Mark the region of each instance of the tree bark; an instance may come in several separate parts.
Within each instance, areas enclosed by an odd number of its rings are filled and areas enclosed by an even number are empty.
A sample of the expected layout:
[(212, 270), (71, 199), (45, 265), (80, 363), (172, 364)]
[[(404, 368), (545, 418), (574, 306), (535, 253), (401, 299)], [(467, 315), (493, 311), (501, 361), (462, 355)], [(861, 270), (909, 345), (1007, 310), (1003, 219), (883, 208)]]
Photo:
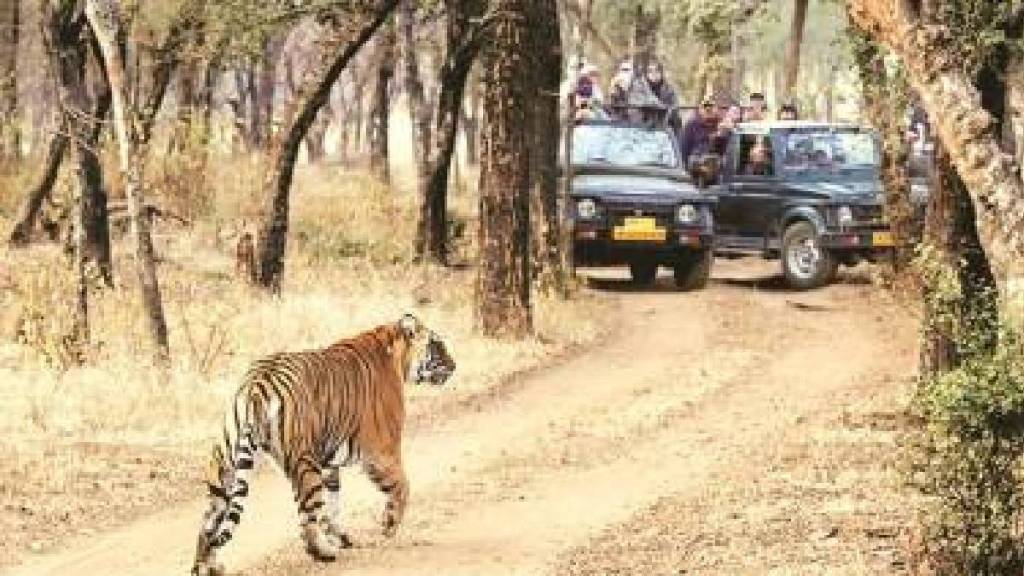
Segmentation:
[(305, 72), (297, 94), (285, 114), (284, 129), (275, 136), (268, 152), (266, 165), (272, 167), (264, 181), (262, 192), (266, 203), (257, 243), (259, 252), (257, 281), (260, 286), (275, 293), (280, 293), (284, 270), (284, 259), (287, 239), (289, 206), (289, 194), (299, 149), (305, 135), (317, 114), (327, 101), (331, 88), (353, 57), (396, 8), (398, 0), (380, 0), (371, 11), (359, 20), (355, 33), (342, 26), (340, 14), (327, 24), (332, 29), (318, 45), (318, 52)]
[(1019, 166), (1024, 164), (1024, 56), (1016, 54), (1011, 57), (1007, 70), (1007, 96), (1006, 100), (1008, 116), (1007, 128), (1009, 141), (1004, 146), (1015, 158)]
[(1024, 208), (1024, 186), (1018, 173), (1018, 166), (1001, 153), (999, 138), (992, 130), (993, 118), (981, 107), (977, 89), (959, 66), (954, 47), (948, 44), (948, 31), (940, 24), (923, 25), (908, 20), (904, 14), (894, 14), (890, 3), (868, 0), (848, 0), (849, 12), (856, 23), (895, 51), (907, 65), (910, 80), (934, 122), (937, 135), (950, 154), (952, 163), (963, 180), (974, 204), (979, 236), (1002, 290), (1008, 278), (1019, 278), (1024, 271)]
[[(950, 323), (952, 318), (998, 318), (997, 304), (993, 298), (995, 281), (979, 240), (975, 222), (975, 215), (971, 200), (960, 178), (951, 163), (949, 154), (940, 143), (935, 150), (935, 179), (929, 196), (924, 240), (932, 260), (929, 265), (938, 266), (952, 273), (957, 285), (956, 290), (961, 296), (958, 302), (948, 302), (932, 297), (926, 297), (925, 316), (921, 355), (921, 372), (927, 376), (949, 371), (960, 364), (961, 354), (953, 334), (954, 328)], [(985, 308), (987, 315), (974, 314), (980, 308)], [(926, 295), (934, 289), (930, 286), (925, 286)], [(943, 309), (953, 305), (956, 309)]]
[(633, 65), (636, 74), (643, 75), (648, 64), (656, 58), (658, 33), (661, 21), (660, 9), (656, 7), (649, 11), (645, 10), (644, 6), (649, 3), (637, 3), (636, 6), (633, 35), (633, 40), (636, 52), (633, 56)]
[(903, 116), (909, 101), (909, 88), (901, 77), (890, 78), (887, 71), (881, 46), (861, 31), (851, 29), (854, 59), (859, 71), (865, 108), (870, 123), (879, 131), (883, 145), (882, 177), (885, 187), (885, 211), (893, 236), (895, 247), (894, 269), (898, 272), (906, 271), (910, 265), (922, 233), (920, 224), (915, 221), (915, 213), (911, 200), (908, 161), (910, 150), (906, 139)]
[(787, 102), (794, 97), (799, 75), (802, 44), (808, 5), (808, 0), (793, 0), (794, 11), (790, 34), (787, 46), (784, 87), (784, 98)]
[(447, 263), (447, 201), (448, 183), (467, 78), (482, 44), (485, 23), (472, 24), (471, 20), (481, 18), (484, 8), (483, 0), (447, 0), (447, 41), (446, 54), (440, 72), (441, 89), (437, 101), (436, 121), (430, 155), (429, 175), (421, 201), (417, 232), (416, 251), (417, 255), (443, 265)]
[(401, 33), (401, 57), (404, 70), (405, 90), (408, 100), (412, 131), (413, 152), (416, 168), (418, 191), (421, 198), (425, 197), (429, 181), (431, 130), (431, 115), (427, 103), (417, 55), (416, 26), (416, 9), (414, 0), (401, 0), (397, 23)]
[(479, 162), (479, 145), (481, 88), (476, 80), (478, 75), (471, 73), (466, 80), (469, 94), (466, 104), (462, 112), (462, 128), (465, 140), (466, 165), (476, 167)]
[(0, 131), (0, 159), (5, 163), (16, 161), (20, 155), (20, 124), (18, 114), (18, 92), (17, 69), (20, 22), (20, 0), (5, 0), (0, 3)]
[(253, 92), (255, 103), (253, 110), (252, 140), (255, 146), (262, 148), (271, 141), (273, 126), (275, 97), (276, 93), (278, 64), (281, 58), (287, 37), (283, 34), (279, 34), (268, 39), (263, 48)]
[(383, 32), (381, 38), (382, 42), (380, 60), (377, 67), (373, 96), (373, 103), (370, 113), (370, 172), (384, 183), (390, 182), (389, 163), (390, 88), (394, 74), (394, 67), (396, 43), (396, 34), (393, 23), (389, 23)]
[(101, 277), (109, 287), (113, 284), (109, 230), (106, 205), (107, 197), (103, 186), (102, 171), (96, 151), (104, 118), (110, 106), (110, 95), (105, 78), (98, 82), (92, 96), (86, 84), (86, 69), (93, 37), (85, 25), (81, 14), (75, 6), (58, 7), (43, 5), (43, 39), (52, 73), (57, 82), (61, 130), (66, 133), (54, 136), (39, 185), (31, 190), (20, 212), (20, 217), (11, 236), (12, 245), (17, 246), (28, 242), (39, 208), (52, 190), (63, 155), (69, 142), (74, 144), (80, 193), (77, 200), (82, 204), (73, 212), (86, 218), (71, 225), (83, 228), (86, 238), (86, 257), (94, 263)]
[(480, 217), (479, 240), (480, 253), (476, 291), (476, 307), (479, 326), (484, 335), (495, 337), (520, 337), (530, 334), (532, 327), (529, 237), (530, 147), (532, 143), (529, 111), (532, 79), (529, 31), (531, 0), (497, 0), (495, 4), (495, 23), (486, 52), (484, 108), (486, 112), (480, 182)]
[(129, 94), (124, 75), (125, 63), (117, 41), (121, 29), (120, 8), (116, 0), (86, 0), (85, 12), (98, 43), (104, 60), (112, 98), (113, 127), (117, 136), (119, 159), (131, 221), (137, 272), (151, 336), (155, 348), (154, 358), (158, 366), (164, 368), (169, 367), (170, 355), (167, 327), (163, 309), (148, 218), (145, 213), (145, 203), (142, 185), (143, 179), (144, 146), (143, 135), (139, 133), (138, 116), (130, 105)]
[(56, 181), (68, 144), (68, 137), (60, 131), (51, 135), (38, 183), (29, 190), (20, 208), (8, 240), (10, 247), (21, 247), (29, 244), (36, 219), (45, 199), (49, 196)]
[(534, 259), (538, 288), (566, 296), (568, 283), (562, 264), (559, 205), (558, 170), (560, 110), (559, 105), (559, 92), (563, 59), (556, 0), (533, 0), (534, 6), (530, 13), (532, 19), (528, 28), (532, 31), (532, 51), (534, 55), (535, 87), (531, 151), (532, 209)]

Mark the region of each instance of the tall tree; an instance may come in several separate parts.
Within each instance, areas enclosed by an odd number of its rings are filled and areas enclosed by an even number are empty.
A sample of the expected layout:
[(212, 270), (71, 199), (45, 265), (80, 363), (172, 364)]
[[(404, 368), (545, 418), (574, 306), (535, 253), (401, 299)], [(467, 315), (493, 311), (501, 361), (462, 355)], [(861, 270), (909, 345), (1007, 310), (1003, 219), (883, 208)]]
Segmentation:
[(899, 10), (893, 10), (893, 3), (876, 0), (848, 0), (848, 8), (855, 22), (893, 50), (907, 66), (909, 79), (933, 121), (936, 133), (947, 151), (973, 202), (979, 238), (1001, 289), (1008, 278), (1019, 278), (1024, 272), (1024, 186), (1015, 162), (1009, 161), (1000, 148), (1000, 139), (993, 129), (993, 116), (981, 106), (980, 95), (971, 78), (962, 68), (962, 55), (957, 53), (959, 44), (947, 41), (954, 35), (940, 21), (921, 26), (921, 15), (910, 2), (902, 3)]
[(252, 142), (259, 148), (265, 147), (271, 138), (274, 116), (274, 105), (277, 85), (278, 65), (284, 49), (286, 38), (285, 34), (278, 33), (270, 36), (264, 40), (260, 56), (253, 88), (251, 93), (256, 105), (251, 107), (252, 119)]
[(391, 91), (392, 81), (395, 75), (394, 63), (397, 44), (397, 38), (394, 22), (388, 22), (380, 38), (380, 54), (376, 70), (376, 80), (374, 86), (373, 101), (370, 113), (370, 170), (377, 178), (386, 183), (390, 181), (389, 160), (389, 136)]
[(309, 67), (305, 71), (297, 94), (284, 114), (283, 129), (275, 135), (270, 148), (266, 153), (268, 170), (262, 188), (265, 206), (258, 234), (258, 264), (257, 284), (275, 293), (280, 293), (284, 272), (284, 259), (287, 240), (290, 190), (300, 146), (317, 114), (327, 101), (332, 87), (353, 57), (391, 15), (397, 6), (398, 0), (378, 0), (361, 3), (341, 13), (331, 13), (323, 17), (326, 30)]
[(906, 136), (906, 111), (909, 104), (909, 87), (901, 65), (891, 72), (885, 62), (886, 50), (862, 31), (850, 28), (848, 35), (860, 77), (865, 112), (869, 122), (880, 132), (883, 147), (882, 176), (885, 186), (885, 211), (893, 236), (895, 247), (894, 267), (897, 272), (905, 272), (909, 266), (921, 237), (921, 228), (915, 217), (915, 211), (911, 203), (908, 161), (910, 151)]
[(429, 149), (431, 141), (431, 112), (428, 107), (417, 54), (416, 2), (412, 0), (401, 0), (397, 21), (401, 37), (401, 56), (404, 74), (405, 91), (408, 99), (412, 133), (413, 152), (416, 169), (418, 193), (421, 198), (425, 195), (429, 177)]
[(531, 165), (534, 262), (540, 287), (564, 294), (567, 287), (567, 279), (562, 264), (558, 177), (559, 135), (560, 114), (559, 97), (563, 57), (556, 0), (533, 0), (534, 5), (530, 12), (531, 50), (535, 60), (533, 84), (535, 89), (532, 132)]
[(102, 170), (97, 153), (98, 142), (103, 120), (110, 106), (110, 95), (101, 61), (97, 67), (100, 79), (90, 88), (86, 77), (93, 37), (80, 10), (72, 4), (58, 7), (46, 2), (42, 7), (43, 25), (43, 38), (51, 70), (57, 84), (62, 134), (55, 134), (49, 148), (40, 183), (30, 191), (21, 209), (10, 239), (11, 245), (20, 246), (27, 243), (38, 211), (46, 197), (50, 194), (66, 149), (70, 143), (74, 149), (79, 187), (75, 215), (81, 217), (72, 224), (76, 231), (74, 238), (83, 240), (81, 256), (93, 264), (104, 281), (109, 285), (113, 284), (106, 192), (104, 188)]
[(531, 0), (494, 0), (495, 23), (485, 52), (484, 107), (486, 114), (480, 181), (479, 263), (475, 297), (478, 322), (484, 335), (521, 337), (531, 332), (532, 324), (529, 239), (530, 235), (529, 216), (531, 121), (530, 115), (533, 72), (530, 45)]
[(447, 263), (447, 192), (452, 159), (454, 153), (460, 117), (463, 111), (463, 97), (468, 77), (482, 45), (490, 19), (484, 18), (485, 0), (446, 0), (446, 51), (439, 75), (441, 87), (437, 100), (428, 178), (421, 200), (416, 239), (416, 252), (418, 256), (442, 264)]
[(19, 135), (17, 66), (20, 23), (20, 0), (5, 0), (0, 3), (0, 132), (0, 160), (10, 162), (18, 158), (20, 140)]
[(155, 349), (154, 354), (157, 366), (168, 367), (170, 359), (168, 333), (156, 269), (154, 250), (145, 205), (142, 168), (144, 161), (146, 135), (140, 132), (139, 116), (129, 97), (129, 88), (125, 80), (125, 67), (124, 54), (117, 41), (123, 33), (121, 9), (117, 0), (86, 0), (85, 12), (98, 44), (104, 61), (112, 98), (113, 126), (118, 144), (118, 155), (130, 216), (136, 266), (142, 299)]
[(799, 75), (802, 45), (809, 0), (793, 0), (793, 16), (788, 40), (785, 65), (784, 98), (788, 101), (794, 97)]

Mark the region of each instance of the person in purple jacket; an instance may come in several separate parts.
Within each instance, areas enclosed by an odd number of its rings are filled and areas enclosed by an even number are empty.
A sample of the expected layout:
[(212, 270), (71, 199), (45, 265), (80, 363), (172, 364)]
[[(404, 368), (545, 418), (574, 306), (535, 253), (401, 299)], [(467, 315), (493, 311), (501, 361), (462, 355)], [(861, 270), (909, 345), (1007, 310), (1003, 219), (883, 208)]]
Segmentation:
[(702, 103), (698, 112), (684, 126), (681, 139), (681, 150), (684, 166), (689, 166), (692, 158), (712, 152), (712, 139), (717, 131), (719, 119), (714, 103), (706, 98)]

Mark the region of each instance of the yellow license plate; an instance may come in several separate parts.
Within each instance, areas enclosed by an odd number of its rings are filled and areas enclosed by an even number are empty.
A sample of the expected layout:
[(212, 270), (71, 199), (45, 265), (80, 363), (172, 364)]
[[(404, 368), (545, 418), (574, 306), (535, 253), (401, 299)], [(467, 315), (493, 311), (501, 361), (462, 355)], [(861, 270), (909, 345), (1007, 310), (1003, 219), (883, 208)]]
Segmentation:
[(872, 245), (875, 247), (894, 247), (894, 241), (891, 232), (884, 231), (886, 232), (874, 232), (872, 235)]
[(645, 241), (664, 242), (667, 236), (666, 229), (657, 227), (655, 218), (643, 217), (627, 217), (624, 221), (624, 225), (615, 227), (613, 231), (613, 239), (624, 241)]

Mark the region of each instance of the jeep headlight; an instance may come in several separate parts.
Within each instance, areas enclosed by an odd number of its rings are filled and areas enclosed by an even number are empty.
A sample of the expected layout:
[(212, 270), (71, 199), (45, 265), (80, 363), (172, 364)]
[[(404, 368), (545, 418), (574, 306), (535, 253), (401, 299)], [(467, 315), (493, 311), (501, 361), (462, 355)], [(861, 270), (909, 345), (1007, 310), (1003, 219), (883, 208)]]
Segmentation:
[(843, 205), (838, 208), (836, 213), (837, 219), (838, 224), (842, 226), (852, 224), (854, 220), (852, 210), (850, 206)]
[(580, 219), (587, 220), (595, 219), (597, 217), (598, 213), (597, 205), (595, 201), (591, 199), (582, 199), (577, 204), (577, 214)]
[(693, 224), (698, 222), (700, 217), (699, 212), (695, 206), (691, 204), (682, 204), (677, 210), (677, 219), (680, 223), (687, 224)]

